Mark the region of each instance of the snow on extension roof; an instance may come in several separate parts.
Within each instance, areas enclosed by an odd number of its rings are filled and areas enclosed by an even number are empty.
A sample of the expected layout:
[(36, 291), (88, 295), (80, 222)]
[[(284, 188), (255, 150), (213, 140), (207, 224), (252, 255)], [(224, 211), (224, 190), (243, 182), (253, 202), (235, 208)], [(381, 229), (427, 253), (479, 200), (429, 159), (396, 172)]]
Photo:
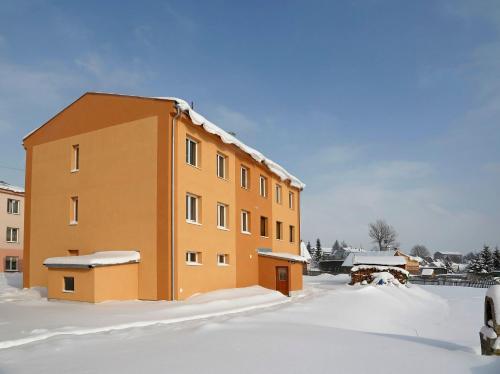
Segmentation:
[(292, 186), (300, 189), (304, 189), (306, 185), (299, 179), (290, 173), (280, 165), (266, 157), (258, 151), (246, 145), (235, 137), (208, 120), (205, 117), (193, 110), (185, 100), (174, 97), (154, 97), (157, 99), (175, 101), (180, 109), (188, 114), (192, 122), (196, 125), (200, 126), (210, 133), (219, 136), (222, 141), (227, 144), (232, 144), (251, 156), (254, 160), (267, 166), (269, 170), (278, 176), (282, 181), (289, 180)]
[(406, 265), (406, 259), (401, 256), (363, 256), (355, 255), (353, 261), (353, 265), (390, 265), (388, 266), (395, 265)]
[(25, 192), (24, 188), (15, 186), (9, 184), (4, 181), (0, 181), (0, 189), (6, 190), (17, 193), (23, 193)]
[(137, 263), (140, 259), (140, 253), (136, 251), (100, 251), (89, 255), (75, 256), (54, 257), (46, 259), (43, 264), (49, 267), (87, 267), (94, 268), (92, 267), (111, 265), (131, 263)]
[(428, 276), (433, 275), (434, 273), (434, 269), (427, 268), (423, 268), (425, 269), (422, 269), (421, 275)]
[(302, 256), (289, 253), (281, 252), (259, 252), (258, 255), (260, 256), (269, 257), (299, 262), (308, 262), (306, 258)]

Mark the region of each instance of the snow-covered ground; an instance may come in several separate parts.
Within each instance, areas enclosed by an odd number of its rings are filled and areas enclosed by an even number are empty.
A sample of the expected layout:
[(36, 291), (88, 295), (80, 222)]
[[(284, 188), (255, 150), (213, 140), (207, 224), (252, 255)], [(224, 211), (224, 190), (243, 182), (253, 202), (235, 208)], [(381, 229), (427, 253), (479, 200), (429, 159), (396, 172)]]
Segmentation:
[(84, 373), (109, 372), (132, 373), (140, 372), (203, 373), (333, 373), (500, 373), (500, 358), (480, 356), (478, 331), (482, 325), (483, 303), (486, 290), (460, 287), (441, 287), (347, 286), (345, 276), (306, 277), (306, 290), (303, 295), (290, 299), (259, 287), (219, 291), (194, 297), (184, 303), (150, 302), (112, 302), (95, 305), (65, 302), (47, 302), (38, 291), (18, 290), (15, 278), (0, 279), (0, 348), (0, 373), (30, 373), (61, 372)]

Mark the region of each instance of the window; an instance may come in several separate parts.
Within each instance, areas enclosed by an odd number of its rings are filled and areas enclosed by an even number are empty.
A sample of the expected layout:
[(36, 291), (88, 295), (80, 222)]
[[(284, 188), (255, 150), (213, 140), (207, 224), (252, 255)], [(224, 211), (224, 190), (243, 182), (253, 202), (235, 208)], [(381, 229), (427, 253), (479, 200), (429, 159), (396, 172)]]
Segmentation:
[(241, 229), (242, 233), (250, 233), (250, 214), (248, 211), (244, 211), (244, 209), (241, 213)]
[(19, 232), (19, 228), (17, 228), (7, 227), (6, 234), (6, 241), (10, 243), (18, 243)]
[(192, 265), (197, 264), (201, 264), (201, 252), (189, 251), (187, 252), (186, 253), (186, 263)]
[(71, 198), (71, 212), (70, 224), (76, 224), (78, 223), (79, 209), (79, 205), (78, 196), (77, 198), (76, 196)]
[(5, 271), (19, 271), (19, 257), (17, 256), (6, 256), (5, 259)]
[(199, 207), (198, 209), (199, 201), (199, 197), (191, 194), (187, 194), (186, 197), (186, 219), (188, 222), (195, 223), (199, 223)]
[(217, 257), (217, 264), (220, 266), (229, 265), (229, 256), (226, 254), (218, 254)]
[(74, 172), (78, 171), (79, 169), (79, 145), (73, 145), (72, 150), (72, 154), (71, 171)]
[(74, 249), (72, 250), (68, 250), (68, 255), (71, 256), (79, 256), (79, 250), (74, 250)]
[(198, 142), (190, 138), (186, 138), (186, 162), (191, 165), (194, 166), (198, 166), (198, 156), (197, 154)]
[(289, 228), (289, 239), (290, 243), (296, 242), (295, 241), (295, 227), (292, 225), (290, 225)]
[(260, 236), (264, 237), (268, 237), (268, 218), (263, 216), (261, 216), (260, 219)]
[(20, 200), (11, 199), (7, 199), (7, 213), (10, 214), (19, 214), (20, 202)]
[(294, 194), (293, 192), (289, 192), (289, 207), (290, 209), (294, 209)]
[(228, 217), (227, 219), (227, 205), (218, 202), (217, 207), (217, 227), (223, 229), (227, 229), (228, 225), (227, 224)]
[(64, 286), (63, 291), (66, 292), (74, 292), (75, 290), (75, 288), (74, 277), (64, 277)]
[(267, 195), (267, 190), (266, 186), (267, 182), (267, 178), (263, 177), (265, 176), (260, 176), (259, 181), (259, 188), (260, 194), (262, 197), (266, 197)]
[(281, 204), (282, 199), (281, 196), (282, 190), (281, 185), (277, 184), (276, 185), (275, 191), (276, 199), (276, 203)]
[(226, 163), (227, 157), (222, 154), (218, 153), (217, 154), (216, 159), (217, 175), (219, 178), (226, 179)]
[(243, 166), (241, 168), (241, 176), (240, 174), (241, 186), (242, 188), (247, 189), (249, 188), (249, 169)]
[(283, 239), (283, 234), (282, 229), (283, 225), (282, 222), (278, 221), (276, 223), (276, 239), (281, 240)]

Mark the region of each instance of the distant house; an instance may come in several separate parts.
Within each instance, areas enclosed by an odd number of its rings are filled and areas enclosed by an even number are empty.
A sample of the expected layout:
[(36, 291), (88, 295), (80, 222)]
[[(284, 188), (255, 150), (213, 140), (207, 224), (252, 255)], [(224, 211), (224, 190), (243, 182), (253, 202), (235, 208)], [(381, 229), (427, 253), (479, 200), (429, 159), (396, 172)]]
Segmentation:
[(424, 278), (433, 278), (435, 276), (434, 271), (434, 269), (430, 268), (423, 268), (420, 275)]
[(338, 274), (343, 272), (342, 263), (343, 265), (344, 260), (340, 259), (324, 259), (326, 260), (321, 260), (319, 263), (319, 269), (322, 271), (334, 274)]
[(0, 272), (17, 272), (22, 271), (23, 245), (24, 209), (24, 188), (14, 186), (0, 180), (0, 235), (5, 235), (0, 241)]
[(447, 260), (454, 263), (463, 263), (463, 254), (458, 252), (449, 252), (439, 251), (434, 253), (434, 260), (440, 260), (445, 261)]
[(419, 257), (411, 256), (402, 252), (402, 251), (398, 249), (398, 250), (395, 251), (395, 256), (400, 256), (405, 258), (406, 260), (406, 268), (405, 268), (410, 274), (414, 274), (415, 275), (420, 274), (420, 264), (423, 260)]

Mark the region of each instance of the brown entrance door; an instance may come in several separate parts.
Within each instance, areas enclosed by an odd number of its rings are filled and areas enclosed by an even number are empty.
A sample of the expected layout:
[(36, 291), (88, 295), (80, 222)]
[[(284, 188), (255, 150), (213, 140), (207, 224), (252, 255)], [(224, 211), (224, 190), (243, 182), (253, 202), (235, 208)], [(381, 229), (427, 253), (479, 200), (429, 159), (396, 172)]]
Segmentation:
[(288, 267), (281, 266), (277, 266), (276, 269), (276, 290), (282, 293), (286, 296), (289, 296), (289, 280)]

